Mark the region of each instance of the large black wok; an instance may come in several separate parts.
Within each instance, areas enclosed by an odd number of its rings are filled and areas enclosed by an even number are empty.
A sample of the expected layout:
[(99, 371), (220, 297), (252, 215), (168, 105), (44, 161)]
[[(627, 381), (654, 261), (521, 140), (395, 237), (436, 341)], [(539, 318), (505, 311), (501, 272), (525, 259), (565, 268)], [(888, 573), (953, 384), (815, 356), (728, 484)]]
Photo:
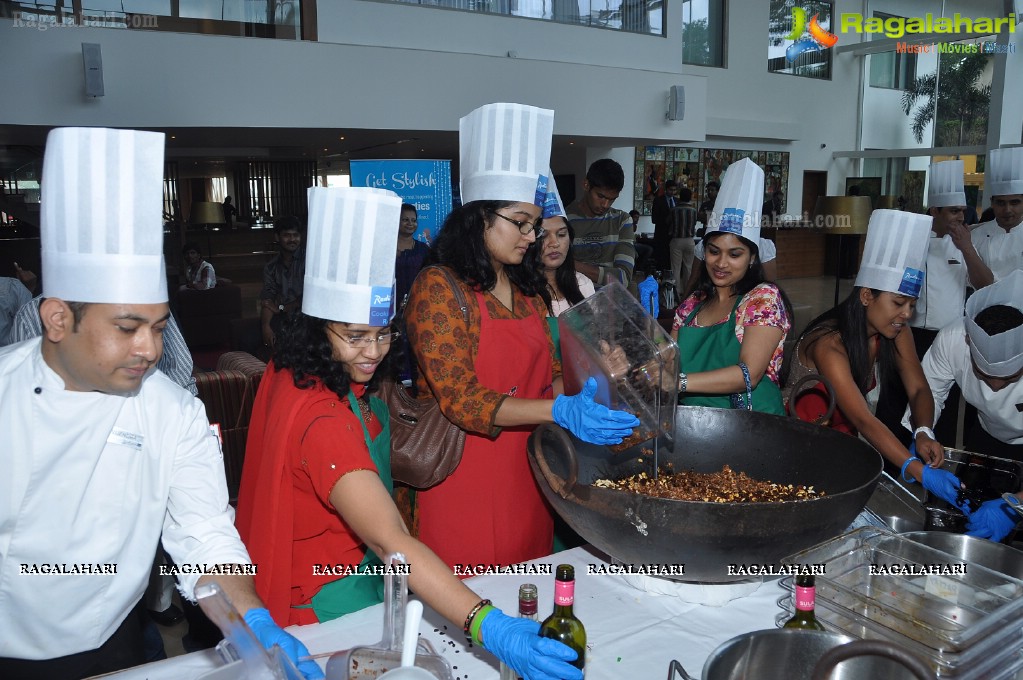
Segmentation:
[(882, 459), (875, 450), (859, 439), (802, 421), (754, 412), (680, 405), (677, 410), (673, 445), (660, 438), (657, 452), (660, 464), (671, 463), (675, 470), (718, 471), (726, 464), (755, 478), (779, 483), (812, 485), (828, 495), (811, 501), (778, 503), (719, 503), (670, 500), (589, 486), (599, 478), (617, 479), (653, 468), (653, 456), (642, 455), (641, 449), (653, 449), (652, 441), (619, 453), (577, 440), (556, 425), (538, 427), (529, 439), (529, 462), (540, 487), (553, 508), (581, 536), (598, 549), (627, 564), (684, 564), (685, 574), (677, 579), (689, 581), (724, 582), (748, 578), (742, 574), (729, 574), (728, 565), (777, 564), (779, 559), (842, 533), (868, 501), (881, 475)]

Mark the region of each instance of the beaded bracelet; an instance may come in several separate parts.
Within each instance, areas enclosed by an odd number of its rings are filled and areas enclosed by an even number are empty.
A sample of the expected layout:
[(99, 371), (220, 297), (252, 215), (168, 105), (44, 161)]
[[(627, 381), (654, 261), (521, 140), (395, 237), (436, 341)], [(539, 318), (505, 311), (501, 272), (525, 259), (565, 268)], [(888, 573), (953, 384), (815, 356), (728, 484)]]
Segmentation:
[(743, 375), (746, 391), (745, 404), (741, 393), (733, 393), (730, 397), (732, 407), (738, 409), (753, 410), (752, 399), (752, 392), (751, 379), (748, 367), (744, 362), (739, 362), (738, 365)]
[(470, 645), (474, 643), (481, 647), (485, 647), (480, 636), (480, 632), (483, 621), (490, 612), (496, 608), (489, 604), (480, 609), (480, 610), (474, 618), (470, 627), (470, 636), (469, 634)]
[(930, 427), (922, 426), (915, 429), (913, 434), (914, 438), (920, 433), (924, 433), (933, 440), (937, 441), (935, 435), (933, 431)]
[(472, 609), (467, 616), (463, 626), (463, 631), (467, 640), (471, 645), (473, 641), (470, 632), (470, 628), (474, 618), (484, 607), (492, 604), (491, 600), (487, 599), (481, 599)]

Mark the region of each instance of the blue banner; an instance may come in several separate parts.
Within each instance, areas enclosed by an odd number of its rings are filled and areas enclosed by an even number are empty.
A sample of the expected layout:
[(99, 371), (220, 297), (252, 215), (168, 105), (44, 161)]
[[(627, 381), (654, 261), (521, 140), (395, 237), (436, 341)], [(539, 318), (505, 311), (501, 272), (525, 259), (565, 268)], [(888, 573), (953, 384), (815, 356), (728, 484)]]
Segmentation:
[(452, 193), (450, 160), (352, 160), (350, 164), (351, 186), (356, 187), (370, 187), (390, 190), (401, 196), (404, 202), (414, 205), (417, 211), (418, 225), (414, 238), (431, 245), (444, 221), (452, 209)]

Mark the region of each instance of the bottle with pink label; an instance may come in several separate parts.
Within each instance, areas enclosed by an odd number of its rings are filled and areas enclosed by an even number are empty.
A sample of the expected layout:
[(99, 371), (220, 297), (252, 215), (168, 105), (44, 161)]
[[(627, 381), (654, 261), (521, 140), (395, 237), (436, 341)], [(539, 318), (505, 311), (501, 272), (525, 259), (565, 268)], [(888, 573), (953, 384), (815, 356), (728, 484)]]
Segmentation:
[(786, 622), (783, 627), (808, 630), (825, 630), (824, 626), (819, 622), (815, 615), (815, 576), (808, 574), (800, 574), (795, 577), (795, 615)]
[(540, 636), (558, 640), (577, 652), (578, 658), (571, 664), (580, 669), (585, 669), (586, 635), (584, 626), (574, 613), (574, 592), (575, 586), (574, 567), (563, 563), (556, 568), (554, 612), (541, 623)]

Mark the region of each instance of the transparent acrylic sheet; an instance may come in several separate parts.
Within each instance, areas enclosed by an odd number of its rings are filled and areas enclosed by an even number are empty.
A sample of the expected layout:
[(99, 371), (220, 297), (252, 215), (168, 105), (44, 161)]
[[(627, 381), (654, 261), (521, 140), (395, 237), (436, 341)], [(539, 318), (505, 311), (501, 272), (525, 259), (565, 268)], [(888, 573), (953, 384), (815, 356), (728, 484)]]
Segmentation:
[(217, 645), (216, 650), (227, 666), (232, 666), (237, 670), (233, 673), (226, 668), (215, 671), (210, 675), (220, 680), (231, 678), (244, 678), (248, 680), (302, 680), (302, 676), (284, 652), (276, 645), (269, 651), (265, 650), (229, 599), (216, 584), (207, 584), (195, 588), (196, 599), (202, 604), (205, 613), (224, 635), (224, 639)]
[[(408, 599), (407, 575), (388, 573), (384, 577), (384, 623), (381, 643), (374, 645), (361, 646), (338, 652), (330, 656), (326, 668), (326, 680), (349, 680), (374, 678), (401, 665), (401, 651), (404, 629), (405, 611)], [(453, 680), (452, 671), (447, 661), (437, 654), (428, 640), (419, 639), (417, 647), (417, 653), (414, 665), (428, 671), (440, 680)], [(392, 566), (408, 564), (403, 553), (395, 553), (388, 556), (386, 563)]]
[[(817, 599), (857, 611), (934, 649), (945, 652), (960, 652), (1007, 623), (1023, 624), (1023, 582), (974, 563), (960, 561), (946, 553), (880, 529), (863, 527), (783, 559), (782, 564), (825, 564), (825, 573), (817, 576)], [(964, 565), (963, 574), (910, 574), (870, 573), (875, 564), (890, 569), (910, 565)]]
[(642, 421), (634, 435), (612, 450), (623, 450), (662, 434), (672, 440), (677, 400), (677, 345), (660, 325), (622, 285), (614, 281), (558, 316), (565, 394), (577, 394), (588, 378), (594, 378), (598, 385), (595, 401), (611, 408), (630, 411)]

